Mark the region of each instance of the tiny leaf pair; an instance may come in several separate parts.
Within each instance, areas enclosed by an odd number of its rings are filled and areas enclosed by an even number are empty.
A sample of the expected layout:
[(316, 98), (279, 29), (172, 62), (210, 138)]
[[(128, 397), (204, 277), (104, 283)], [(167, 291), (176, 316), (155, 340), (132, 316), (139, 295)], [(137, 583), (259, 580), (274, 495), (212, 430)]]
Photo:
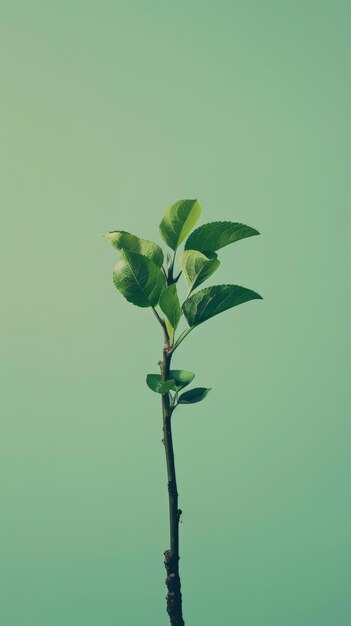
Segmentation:
[(170, 390), (177, 391), (177, 386), (175, 380), (172, 378), (165, 382), (162, 382), (162, 378), (160, 374), (147, 374), (146, 380), (148, 387), (153, 391), (162, 395), (167, 394)]
[[(162, 395), (166, 395), (171, 391), (178, 392), (190, 383), (194, 377), (193, 373), (182, 370), (171, 370), (170, 373), (171, 378), (168, 381), (162, 382), (162, 378), (160, 374), (148, 374), (146, 380), (148, 387), (153, 391)], [(191, 404), (199, 402), (205, 398), (211, 389), (209, 388), (199, 387), (186, 391), (180, 395), (177, 404)]]
[(153, 391), (157, 393), (163, 394), (167, 393), (171, 390), (178, 391), (186, 386), (191, 383), (195, 376), (195, 374), (186, 370), (170, 370), (170, 380), (166, 382), (172, 383), (169, 387), (165, 386), (167, 384), (162, 382), (162, 378), (160, 374), (148, 374), (146, 380), (148, 387)]

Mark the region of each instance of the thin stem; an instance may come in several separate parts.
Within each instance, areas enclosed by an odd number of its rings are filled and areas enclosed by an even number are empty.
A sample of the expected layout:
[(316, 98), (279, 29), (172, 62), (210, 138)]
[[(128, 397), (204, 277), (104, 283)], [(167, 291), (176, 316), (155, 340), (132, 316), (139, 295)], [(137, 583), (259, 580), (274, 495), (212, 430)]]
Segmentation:
[(171, 352), (172, 355), (173, 353), (178, 347), (186, 337), (193, 329), (195, 327), (189, 327), (189, 328), (182, 332), (181, 334), (173, 346), (170, 352)]
[(166, 325), (164, 321), (160, 316), (154, 306), (152, 309), (154, 313), (156, 318), (160, 324), (161, 325), (164, 337), (165, 344), (169, 344), (169, 336)]
[[(163, 441), (165, 449), (168, 485), (170, 546), (164, 553), (164, 560), (167, 573), (166, 584), (168, 589), (167, 600), (167, 610), (169, 617), (171, 626), (185, 626), (184, 620), (182, 614), (182, 604), (181, 585), (179, 573), (179, 524), (181, 511), (178, 507), (178, 496), (172, 433), (171, 424), (172, 408), (169, 394), (164, 394), (162, 398), (163, 428)], [(170, 379), (170, 368), (172, 355), (169, 350), (169, 346), (165, 345), (163, 351), (163, 359), (160, 363), (161, 369), (162, 381), (164, 382)]]

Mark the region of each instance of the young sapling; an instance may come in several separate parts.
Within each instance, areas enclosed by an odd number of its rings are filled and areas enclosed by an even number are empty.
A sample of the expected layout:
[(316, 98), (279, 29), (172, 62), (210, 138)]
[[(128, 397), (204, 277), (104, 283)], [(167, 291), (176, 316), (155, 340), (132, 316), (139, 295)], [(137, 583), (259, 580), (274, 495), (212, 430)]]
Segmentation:
[[(182, 512), (178, 505), (178, 494), (172, 432), (172, 417), (177, 406), (200, 402), (208, 395), (210, 388), (200, 387), (184, 390), (194, 379), (194, 373), (181, 369), (171, 369), (172, 357), (181, 344), (196, 327), (223, 311), (255, 299), (262, 299), (258, 293), (247, 288), (233, 284), (214, 285), (198, 290), (199, 286), (216, 272), (220, 264), (217, 251), (234, 242), (259, 234), (256, 229), (237, 222), (217, 221), (206, 223), (193, 230), (200, 217), (201, 207), (197, 199), (184, 199), (173, 203), (167, 210), (159, 226), (161, 237), (171, 250), (164, 258), (164, 252), (158, 244), (121, 230), (111, 231), (105, 235), (106, 240), (120, 252), (120, 258), (113, 272), (113, 280), (116, 287), (127, 300), (138, 307), (151, 309), (162, 330), (163, 337), (162, 358), (159, 362), (160, 372), (146, 375), (146, 383), (150, 389), (161, 396), (163, 427), (163, 443), (165, 450), (168, 487), (169, 517), (169, 545), (164, 554), (164, 561), (167, 574), (167, 610), (171, 626), (184, 626), (179, 568), (179, 525)], [(177, 284), (182, 275), (187, 283), (187, 295), (182, 305), (179, 299)], [(180, 257), (180, 269), (175, 269), (176, 257), (179, 247), (184, 242), (184, 249)], [(177, 328), (183, 315), (187, 323), (187, 328), (177, 336)]]

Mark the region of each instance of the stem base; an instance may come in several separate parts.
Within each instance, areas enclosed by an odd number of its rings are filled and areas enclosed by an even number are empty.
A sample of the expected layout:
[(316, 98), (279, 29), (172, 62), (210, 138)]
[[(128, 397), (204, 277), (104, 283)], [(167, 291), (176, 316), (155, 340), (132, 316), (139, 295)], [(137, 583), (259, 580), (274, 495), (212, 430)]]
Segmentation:
[(179, 567), (178, 565), (179, 557), (175, 558), (170, 550), (166, 550), (164, 553), (164, 560), (167, 576), (165, 581), (168, 591), (166, 598), (167, 606), (167, 612), (169, 616), (171, 626), (186, 626), (182, 615), (182, 603), (181, 584), (179, 574)]

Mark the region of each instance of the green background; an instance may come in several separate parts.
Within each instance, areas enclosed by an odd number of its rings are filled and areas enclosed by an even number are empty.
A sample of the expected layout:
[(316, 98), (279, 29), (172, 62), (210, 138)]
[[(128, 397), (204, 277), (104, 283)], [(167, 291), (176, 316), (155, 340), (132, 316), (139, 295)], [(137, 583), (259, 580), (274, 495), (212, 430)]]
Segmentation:
[(181, 509), (181, 567), (186, 623), (190, 626), (325, 626), (350, 624), (350, 439), (348, 413), (350, 196), (348, 191), (350, 138), (350, 3), (336, 0), (245, 0), (232, 2), (45, 0), (2, 0), (0, 33), (1, 95), (1, 296), (1, 551), (0, 618), (4, 626), (111, 626), (166, 626), (163, 551), (168, 547), (167, 498), (159, 398), (145, 387), (145, 373), (157, 370), (162, 338), (151, 312), (128, 305), (112, 286), (112, 268), (118, 256), (98, 235), (118, 227), (158, 241), (158, 224), (168, 203), (183, 197), (198, 197), (203, 207), (202, 222), (218, 219), (238, 220), (258, 228), (263, 234), (223, 249), (221, 267), (210, 283), (235, 282), (261, 292), (265, 300), (248, 303), (200, 326), (179, 349), (174, 364), (197, 372), (196, 383), (214, 388), (204, 403), (177, 409), (174, 424)]

